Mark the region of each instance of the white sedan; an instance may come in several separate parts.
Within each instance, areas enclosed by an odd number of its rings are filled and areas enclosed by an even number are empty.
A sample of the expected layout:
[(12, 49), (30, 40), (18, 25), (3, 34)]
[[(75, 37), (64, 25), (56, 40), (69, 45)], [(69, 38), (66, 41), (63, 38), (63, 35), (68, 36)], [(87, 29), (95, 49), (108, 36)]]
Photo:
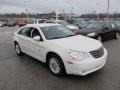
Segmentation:
[(93, 72), (98, 70), (104, 66), (106, 62), (107, 56), (107, 50), (103, 47), (102, 43), (96, 40), (80, 35), (76, 35), (70, 30), (64, 26), (63, 25), (55, 24), (32, 24), (23, 27), (16, 32), (15, 32), (14, 36), (14, 40), (15, 48), (17, 55), (21, 56), (24, 52), (25, 53), (45, 63), (47, 63), (51, 71), (54, 75), (61, 75), (65, 73), (69, 74), (82, 75), (86, 75)]

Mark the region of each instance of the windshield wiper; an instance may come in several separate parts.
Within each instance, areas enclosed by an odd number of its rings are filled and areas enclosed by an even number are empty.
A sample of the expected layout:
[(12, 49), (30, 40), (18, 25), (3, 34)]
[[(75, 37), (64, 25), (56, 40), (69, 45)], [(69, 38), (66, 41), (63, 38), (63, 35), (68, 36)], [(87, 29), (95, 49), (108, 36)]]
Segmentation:
[(98, 29), (96, 28), (87, 28), (90, 29)]
[(67, 35), (69, 36), (59, 37), (54, 37), (49, 39), (56, 39), (68, 37), (74, 36), (76, 35)]
[(67, 35), (69, 36), (64, 36), (67, 37), (76, 36), (74, 35)]
[(65, 37), (54, 37), (52, 38), (49, 39), (56, 39), (63, 38)]

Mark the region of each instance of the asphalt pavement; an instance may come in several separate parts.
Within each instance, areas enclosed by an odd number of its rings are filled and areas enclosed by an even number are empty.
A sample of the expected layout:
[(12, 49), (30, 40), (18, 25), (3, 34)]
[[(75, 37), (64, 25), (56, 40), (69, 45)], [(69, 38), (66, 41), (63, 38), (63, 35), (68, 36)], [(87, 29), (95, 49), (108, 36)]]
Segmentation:
[(14, 50), (14, 47), (12, 39), (13, 37), (13, 32), (14, 32), (19, 28), (17, 27), (0, 27), (0, 90), (120, 90), (120, 40), (110, 40), (103, 42), (103, 44), (107, 49), (109, 53), (108, 59), (106, 64), (102, 69), (98, 71), (83, 77), (83, 76), (70, 75), (66, 75), (62, 77), (57, 77), (51, 74), (47, 66), (39, 61), (27, 55), (25, 55), (22, 57), (17, 56)]

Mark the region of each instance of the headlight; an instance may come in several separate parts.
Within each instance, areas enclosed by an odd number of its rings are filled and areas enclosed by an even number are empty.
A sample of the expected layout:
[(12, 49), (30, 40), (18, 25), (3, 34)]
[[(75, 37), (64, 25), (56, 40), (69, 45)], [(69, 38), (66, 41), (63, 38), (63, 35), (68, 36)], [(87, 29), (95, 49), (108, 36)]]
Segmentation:
[(72, 50), (68, 50), (68, 52), (72, 58), (78, 61), (84, 60), (85, 59), (89, 57), (89, 54), (85, 52), (81, 52)]
[(95, 36), (95, 32), (91, 33), (90, 33), (86, 36)]

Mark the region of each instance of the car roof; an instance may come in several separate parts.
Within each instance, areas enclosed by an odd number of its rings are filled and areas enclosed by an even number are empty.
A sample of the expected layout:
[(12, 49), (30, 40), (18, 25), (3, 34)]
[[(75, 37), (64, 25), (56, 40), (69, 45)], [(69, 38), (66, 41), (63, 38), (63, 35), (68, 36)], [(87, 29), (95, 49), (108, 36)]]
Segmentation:
[(100, 23), (104, 22), (102, 23), (108, 23), (109, 22), (110, 23), (114, 21), (88, 21), (91, 22), (102, 22)]
[(25, 26), (32, 26), (32, 27), (36, 26), (43, 27), (52, 26), (61, 25), (59, 24), (47, 23), (43, 23), (41, 24), (28, 24)]
[(57, 22), (62, 21), (66, 21), (64, 20), (46, 20), (49, 21), (59, 21)]
[(88, 21), (91, 22), (103, 22), (105, 23), (110, 22), (114, 22), (112, 21)]

